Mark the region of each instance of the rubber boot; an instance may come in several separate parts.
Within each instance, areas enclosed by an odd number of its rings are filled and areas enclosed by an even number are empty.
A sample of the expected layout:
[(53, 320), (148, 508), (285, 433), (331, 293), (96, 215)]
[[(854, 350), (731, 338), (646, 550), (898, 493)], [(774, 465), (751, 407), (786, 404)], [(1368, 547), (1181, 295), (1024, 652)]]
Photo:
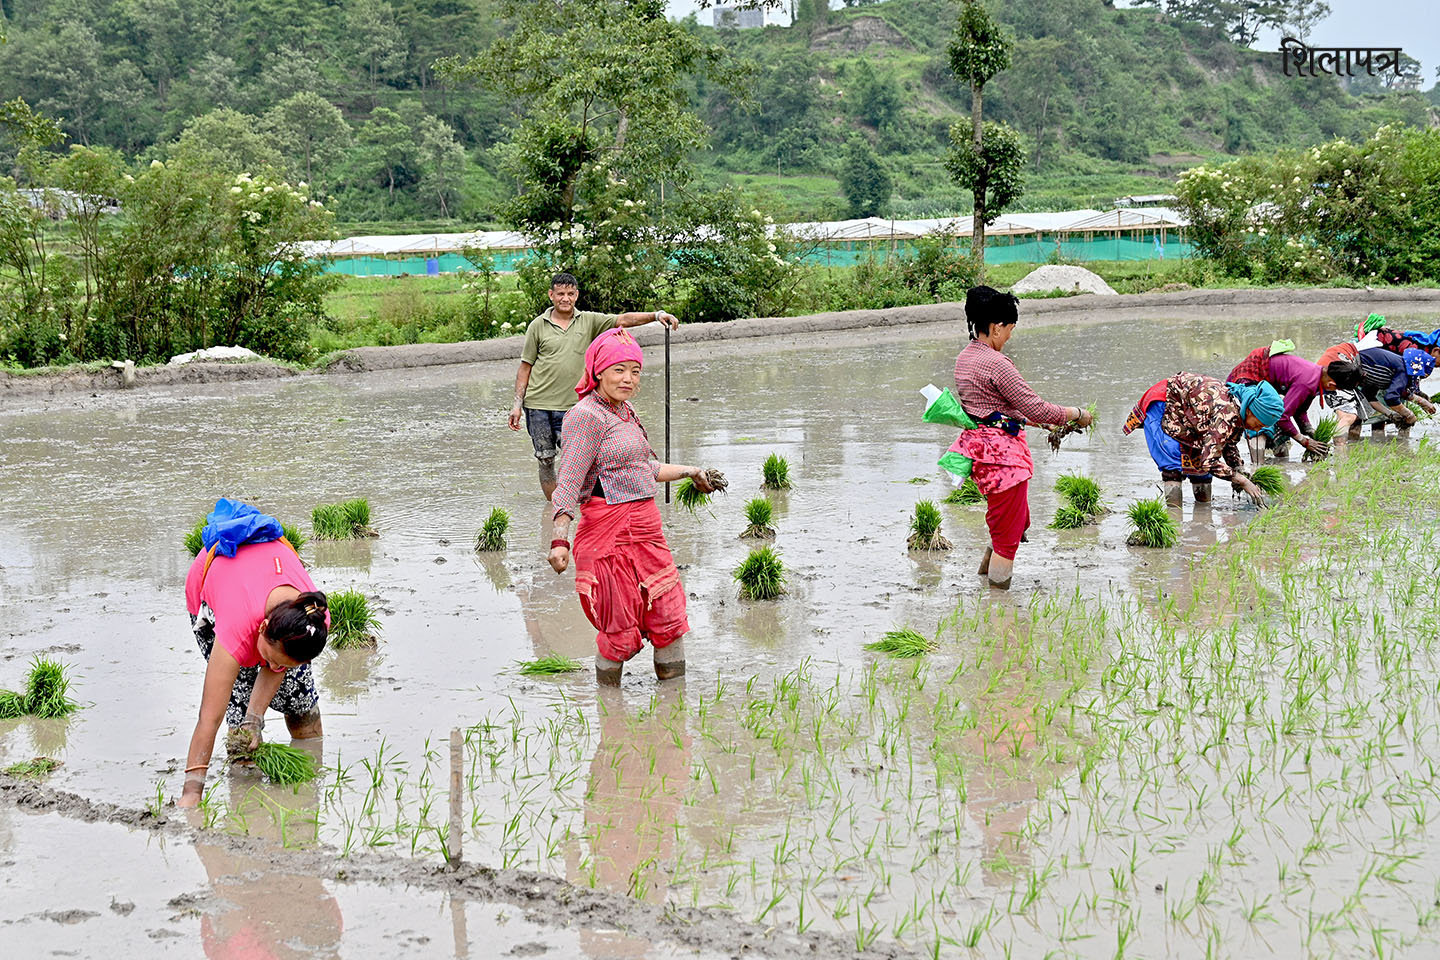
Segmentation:
[(991, 558), (988, 568), (987, 575), (991, 586), (1001, 589), (1009, 589), (1013, 572), (1013, 561), (995, 553)]
[(1177, 480), (1164, 480), (1162, 484), (1164, 497), (1167, 504), (1174, 506), (1178, 506), (1182, 504), (1183, 498), (1183, 489), (1181, 481)]
[(611, 660), (597, 654), (595, 660), (596, 679), (599, 684), (609, 686), (619, 686), (623, 671), (623, 662)]
[(1259, 466), (1264, 462), (1265, 454), (1265, 438), (1262, 436), (1248, 438), (1248, 443), (1251, 462), (1253, 466)]
[(992, 546), (987, 546), (983, 554), (977, 573), (980, 575), (985, 575), (989, 572), (993, 551)]
[(659, 680), (668, 680), (683, 677), (686, 671), (684, 640), (683, 636), (663, 647), (654, 647), (654, 669)]
[(1208, 481), (1192, 481), (1192, 491), (1195, 503), (1206, 503), (1211, 501), (1212, 497), (1212, 483)]

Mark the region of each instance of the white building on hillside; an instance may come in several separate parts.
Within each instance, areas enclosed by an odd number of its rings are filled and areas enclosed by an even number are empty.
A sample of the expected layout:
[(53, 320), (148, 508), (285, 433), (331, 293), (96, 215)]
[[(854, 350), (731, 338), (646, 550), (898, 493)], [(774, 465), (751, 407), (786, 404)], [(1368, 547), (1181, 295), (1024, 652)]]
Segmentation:
[(765, 14), (763, 10), (757, 9), (743, 9), (730, 5), (718, 5), (713, 8), (713, 25), (717, 28), (742, 29), (759, 28), (765, 26)]

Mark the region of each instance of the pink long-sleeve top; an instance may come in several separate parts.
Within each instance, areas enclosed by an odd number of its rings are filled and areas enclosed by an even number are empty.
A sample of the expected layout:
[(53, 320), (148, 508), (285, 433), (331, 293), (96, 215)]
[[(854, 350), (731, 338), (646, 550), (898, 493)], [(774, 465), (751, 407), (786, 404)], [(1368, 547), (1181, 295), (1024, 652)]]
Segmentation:
[(613, 405), (601, 399), (593, 390), (566, 413), (562, 430), (563, 443), (556, 488), (552, 497), (555, 518), (562, 515), (576, 516), (577, 508), (590, 498), (598, 480), (608, 504), (652, 499), (655, 495), (659, 462), (634, 409), (628, 402)]
[(973, 339), (957, 356), (955, 367), (956, 394), (966, 411), (974, 418), (981, 419), (995, 412), (1041, 424), (1055, 424), (1067, 422), (1067, 412), (1061, 407), (1043, 400), (1020, 375), (1012, 360), (986, 343)]

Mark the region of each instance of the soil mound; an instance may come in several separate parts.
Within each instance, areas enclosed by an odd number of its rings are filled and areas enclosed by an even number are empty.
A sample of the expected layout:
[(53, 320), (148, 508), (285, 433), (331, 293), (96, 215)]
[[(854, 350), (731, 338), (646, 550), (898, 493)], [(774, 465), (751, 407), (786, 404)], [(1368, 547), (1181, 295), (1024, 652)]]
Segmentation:
[(1089, 293), (1113, 296), (1118, 294), (1101, 277), (1083, 267), (1063, 265), (1045, 265), (1036, 269), (1012, 286), (1012, 293), (1045, 293), (1057, 290), (1066, 293)]

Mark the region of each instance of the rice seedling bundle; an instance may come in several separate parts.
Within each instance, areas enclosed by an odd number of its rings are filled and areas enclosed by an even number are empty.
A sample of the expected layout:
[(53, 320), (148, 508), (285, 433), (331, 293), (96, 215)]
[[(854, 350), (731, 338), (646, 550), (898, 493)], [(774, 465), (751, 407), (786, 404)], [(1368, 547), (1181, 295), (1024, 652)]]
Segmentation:
[(317, 765), (313, 756), (304, 750), (284, 744), (263, 743), (252, 753), (250, 758), (265, 777), (275, 784), (297, 784), (314, 780), (318, 773)]
[(933, 651), (937, 648), (937, 643), (907, 627), (886, 632), (881, 639), (865, 645), (865, 649), (888, 653), (891, 657), (902, 658), (914, 658)]
[(941, 513), (932, 501), (924, 500), (916, 504), (910, 525), (911, 534), (906, 543), (911, 549), (935, 551), (952, 549), (952, 543), (940, 534), (942, 518)]
[(505, 537), (510, 521), (510, 515), (503, 508), (495, 507), (490, 513), (477, 534), (475, 548), (476, 552), (490, 552), (504, 550), (506, 545)]
[(1070, 506), (1089, 516), (1097, 516), (1105, 511), (1100, 502), (1100, 487), (1093, 478), (1076, 474), (1064, 474), (1057, 479), (1054, 489), (1064, 497)]
[(788, 460), (772, 452), (762, 465), (763, 486), (770, 489), (791, 489), (792, 483), (789, 475)]
[(1091, 522), (1091, 515), (1085, 511), (1069, 505), (1058, 508), (1055, 517), (1049, 526), (1053, 529), (1077, 529), (1086, 525)]
[(1098, 425), (1097, 409), (1096, 404), (1092, 403), (1083, 408), (1091, 417), (1091, 423), (1086, 427), (1080, 427), (1078, 418), (1048, 431), (1048, 441), (1053, 451), (1058, 451), (1064, 438), (1085, 429), (1088, 435), (1093, 435)]
[(341, 540), (378, 536), (371, 526), (371, 510), (367, 499), (356, 498), (339, 503), (317, 506), (312, 513), (312, 530), (315, 538), (325, 540)]
[(776, 532), (772, 526), (773, 512), (773, 506), (769, 500), (761, 496), (748, 501), (745, 505), (745, 514), (748, 525), (740, 538), (770, 539), (775, 538)]
[(68, 694), (69, 682), (66, 668), (58, 662), (45, 658), (36, 657), (32, 662), (30, 673), (27, 678), (24, 699), (25, 713), (44, 718), (54, 718), (66, 716), (77, 710), (79, 706)]
[(985, 498), (972, 478), (967, 477), (962, 484), (950, 493), (943, 502), (950, 504), (970, 505), (985, 502)]
[(1278, 496), (1286, 492), (1287, 486), (1284, 474), (1277, 466), (1259, 466), (1253, 472), (1251, 478), (1255, 485), (1267, 496)]
[(0, 690), (0, 720), (7, 720), (19, 718), (26, 714), (26, 705), (24, 696), (20, 693), (8, 690)]
[(40, 780), (47, 776), (61, 765), (61, 761), (50, 757), (40, 756), (24, 762), (13, 764), (5, 769), (5, 774), (13, 778), (25, 780)]
[(1338, 421), (1336, 416), (1328, 415), (1318, 420), (1314, 427), (1313, 434), (1314, 439), (1327, 444), (1333, 442), (1338, 431)]
[(1425, 420), (1430, 419), (1432, 415), (1426, 411), (1417, 403), (1413, 401), (1407, 401), (1405, 406), (1415, 414), (1418, 420)]
[(1132, 531), (1127, 540), (1130, 545), (1152, 547), (1172, 547), (1178, 539), (1178, 527), (1159, 497), (1140, 501), (1132, 505), (1127, 512), (1132, 525)]
[(282, 521), (281, 523), (284, 539), (298, 552), (308, 540), (309, 538), (301, 532), (298, 527)]
[(777, 598), (783, 592), (786, 579), (783, 563), (773, 548), (766, 546), (752, 551), (733, 571), (733, 577), (740, 585), (741, 598), (755, 600), (768, 600)]
[(521, 662), (519, 672), (523, 675), (554, 675), (579, 671), (583, 668), (580, 662), (570, 658), (558, 655), (551, 655), (534, 660)]
[(699, 507), (708, 505), (711, 500), (711, 495), (701, 491), (691, 478), (685, 478), (676, 483), (673, 493), (675, 503), (692, 514), (696, 513)]
[(329, 639), (334, 648), (341, 649), (375, 646), (381, 625), (371, 610), (367, 597), (358, 590), (343, 590), (330, 593), (327, 598), (330, 615)]

